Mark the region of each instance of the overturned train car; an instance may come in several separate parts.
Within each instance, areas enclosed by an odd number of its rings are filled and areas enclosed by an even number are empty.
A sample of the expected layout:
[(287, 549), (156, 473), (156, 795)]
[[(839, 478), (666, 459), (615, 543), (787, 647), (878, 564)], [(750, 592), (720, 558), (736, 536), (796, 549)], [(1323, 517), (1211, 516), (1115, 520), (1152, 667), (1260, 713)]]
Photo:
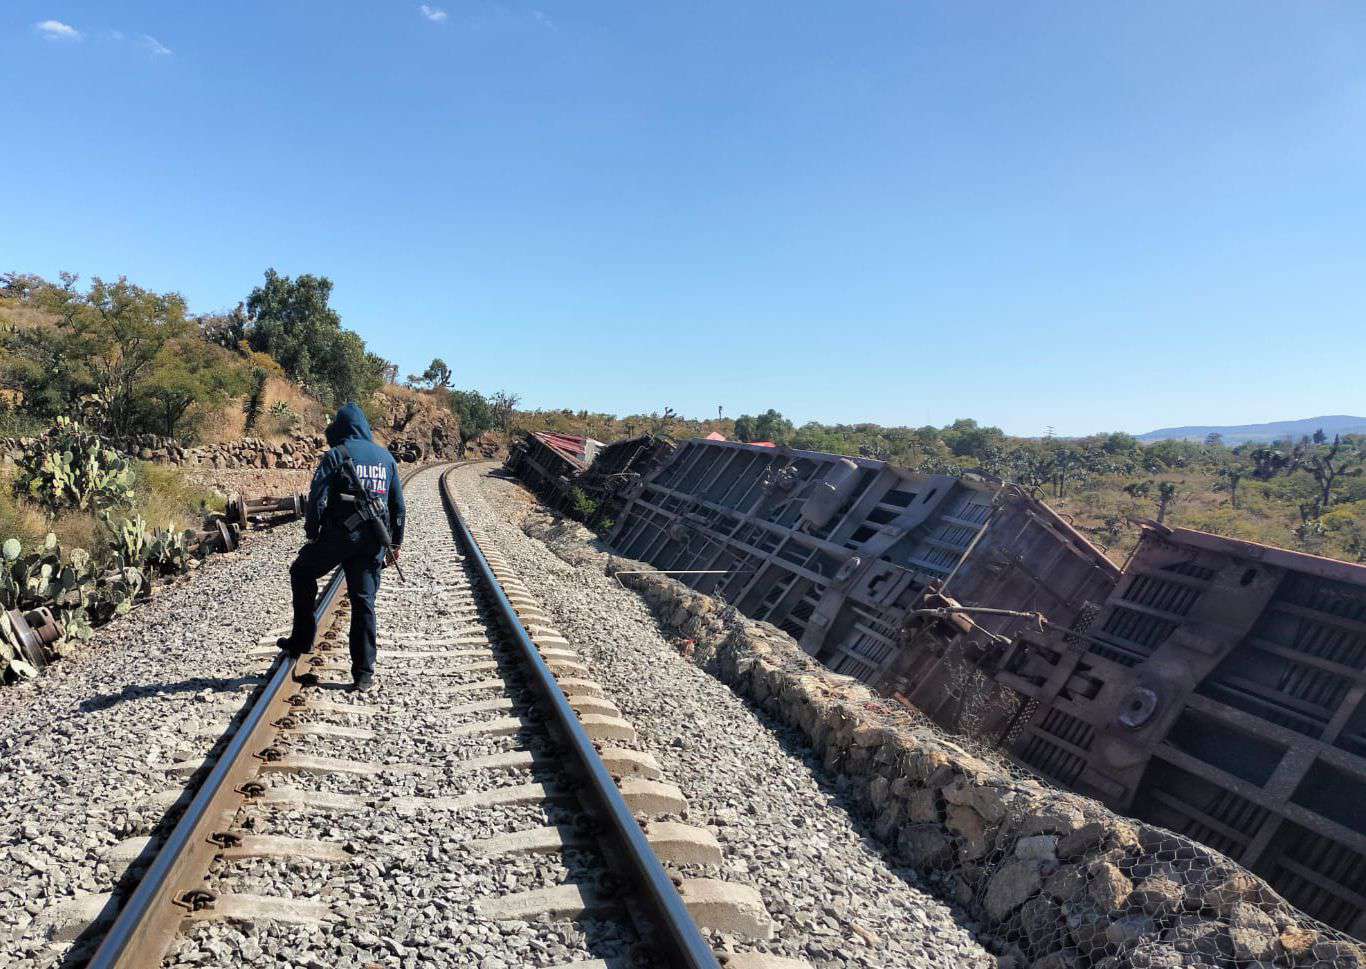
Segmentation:
[(1024, 631), (1001, 658), (993, 679), (1020, 697), (1019, 713), (1001, 738), (1015, 759), (1056, 781), (1124, 811), (1210, 844), (1267, 879), (1289, 901), (1330, 925), (1366, 939), (1366, 584), (1365, 567), (1188, 530), (1148, 527), (1115, 588), (1082, 630)]
[(586, 437), (539, 432), (526, 432), (521, 440), (511, 446), (505, 465), (509, 471), (515, 474), (545, 502), (556, 510), (564, 510), (568, 507), (574, 482), (583, 475), (602, 446), (601, 442)]
[[(944, 725), (996, 743), (1019, 762), (1058, 783), (1209, 844), (1262, 875), (1291, 901), (1334, 927), (1366, 935), (1366, 568), (1187, 530), (1150, 527), (1122, 571), (1051, 509), (1015, 487), (987, 481), (907, 472), (875, 460), (694, 439), (628, 489), (609, 540), (613, 546), (788, 632), (827, 666), (911, 703)], [(949, 607), (926, 620), (926, 607)]]
[(607, 445), (587, 437), (528, 431), (511, 449), (505, 466), (530, 487), (550, 506), (560, 511), (572, 511), (594, 524), (614, 519), (623, 504), (639, 492), (644, 476), (657, 470), (672, 455), (675, 445), (666, 438), (646, 434)]
[[(889, 693), (911, 687), (900, 638), (903, 623), (929, 588), (969, 600), (1006, 602), (1069, 623), (1090, 603), (1103, 600), (1119, 570), (1048, 507), (1019, 491), (979, 480), (911, 473), (874, 460), (725, 442), (696, 440), (687, 442), (664, 468), (641, 483), (638, 494), (625, 505), (609, 541), (622, 553), (668, 571), (695, 588), (719, 596), (750, 616), (779, 625), (830, 667)], [(985, 624), (1001, 635), (1011, 635), (1022, 621), (1014, 617), (994, 617)]]

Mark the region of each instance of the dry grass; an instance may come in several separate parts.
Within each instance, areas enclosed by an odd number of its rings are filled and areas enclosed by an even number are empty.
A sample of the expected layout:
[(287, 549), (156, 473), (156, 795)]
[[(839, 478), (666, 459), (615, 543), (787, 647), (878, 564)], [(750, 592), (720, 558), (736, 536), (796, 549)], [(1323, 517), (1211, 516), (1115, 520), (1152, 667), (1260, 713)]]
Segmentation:
[(21, 329), (26, 329), (45, 326), (51, 326), (56, 321), (56, 317), (45, 311), (13, 299), (0, 297), (0, 324), (11, 325)]
[(209, 413), (202, 413), (197, 406), (193, 418), (198, 418), (199, 442), (206, 444), (223, 443), (244, 437), (244, 417), (241, 398), (235, 398)]
[[(325, 426), (329, 418), (320, 403), (306, 394), (295, 384), (284, 377), (272, 376), (267, 381), (263, 412), (251, 436), (277, 443), (291, 438), (295, 432), (306, 432)], [(199, 440), (205, 444), (225, 443), (247, 437), (243, 408), (244, 398), (239, 397), (229, 401), (219, 408), (204, 414), (198, 423), (200, 429)], [(284, 402), (300, 419), (294, 433), (276, 423), (269, 413), (271, 407), (278, 402)]]
[(50, 517), (42, 508), (14, 495), (13, 484), (17, 468), (7, 462), (0, 474), (0, 539), (18, 538), (26, 549), (39, 546), (49, 532), (55, 533), (64, 548), (80, 547), (91, 550), (103, 541), (102, 527), (94, 514), (89, 512), (69, 511)]
[[(285, 378), (272, 378), (267, 382), (266, 397), (266, 409), (282, 401), (300, 418), (299, 430), (310, 430), (326, 426), (331, 417), (317, 400), (308, 395), (297, 385)], [(279, 428), (270, 428), (270, 440), (284, 440), (291, 436), (289, 432)], [(268, 425), (272, 423), (268, 414), (262, 421)]]
[(198, 527), (206, 511), (221, 511), (223, 502), (220, 496), (190, 479), (185, 471), (174, 466), (135, 461), (135, 479), (134, 489), (137, 495), (135, 508), (146, 520), (149, 527), (160, 528), (173, 525), (179, 528)]
[(41, 540), (50, 528), (48, 520), (40, 509), (14, 496), (13, 484), (17, 468), (7, 460), (0, 469), (0, 539), (16, 537), (27, 547)]
[[(103, 546), (109, 537), (107, 528), (95, 512), (68, 510), (49, 516), (42, 508), (16, 496), (13, 487), (16, 468), (7, 462), (0, 470), (0, 539), (18, 538), (26, 549), (41, 543), (49, 531), (56, 534), (64, 549), (81, 548), (93, 551)], [(180, 468), (135, 461), (134, 506), (125, 513), (141, 514), (150, 528), (174, 527), (178, 529), (198, 528), (206, 510), (221, 510), (222, 499), (209, 489), (191, 481)], [(117, 521), (125, 512), (116, 512), (112, 515)]]

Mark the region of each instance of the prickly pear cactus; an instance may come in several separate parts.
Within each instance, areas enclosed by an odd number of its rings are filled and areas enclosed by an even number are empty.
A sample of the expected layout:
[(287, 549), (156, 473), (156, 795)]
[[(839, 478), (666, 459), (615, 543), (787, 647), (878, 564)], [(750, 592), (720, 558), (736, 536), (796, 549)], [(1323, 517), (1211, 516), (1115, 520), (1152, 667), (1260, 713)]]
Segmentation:
[(116, 525), (106, 515), (105, 522), (113, 533), (109, 549), (120, 566), (138, 568), (148, 559), (149, 537), (146, 530), (146, 523), (141, 515), (135, 514), (130, 518), (126, 518)]
[(129, 462), (96, 433), (65, 417), (59, 417), (55, 426), (45, 435), (28, 446), (17, 459), (19, 473), (16, 479), (16, 490), (31, 500), (53, 510), (68, 508), (95, 510), (130, 505), (134, 497), (132, 468)]
[(163, 575), (174, 575), (184, 573), (190, 569), (194, 536), (194, 531), (180, 531), (173, 524), (153, 532), (149, 537), (144, 561), (148, 567)]
[(21, 462), (20, 491), (54, 508), (72, 506), (97, 509), (107, 538), (94, 557), (82, 548), (62, 549), (54, 533), (30, 549), (15, 537), (0, 542), (0, 681), (9, 682), (36, 675), (38, 671), (25, 658), (6, 610), (25, 612), (43, 607), (50, 609), (61, 625), (62, 635), (46, 647), (52, 657), (67, 654), (73, 643), (89, 638), (94, 627), (129, 612), (137, 600), (148, 596), (157, 577), (183, 574), (195, 566), (196, 533), (171, 526), (150, 532), (140, 514), (115, 519), (109, 508), (131, 501), (131, 472), (123, 458), (73, 422), (62, 420), (48, 437), (25, 453)]

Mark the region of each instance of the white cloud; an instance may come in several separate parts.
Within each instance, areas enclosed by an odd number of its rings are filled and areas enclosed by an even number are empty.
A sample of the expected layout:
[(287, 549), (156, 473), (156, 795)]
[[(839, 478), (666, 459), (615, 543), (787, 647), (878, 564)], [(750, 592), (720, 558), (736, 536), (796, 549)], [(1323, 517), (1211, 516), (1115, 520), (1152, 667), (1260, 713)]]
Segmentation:
[(533, 19), (544, 28), (551, 30), (557, 29), (553, 21), (548, 14), (540, 10), (533, 10), (532, 15)]
[(438, 23), (446, 21), (448, 17), (447, 12), (443, 9), (426, 4), (421, 4), (419, 8), (421, 15), (430, 21)]
[(153, 54), (157, 56), (169, 56), (173, 54), (172, 50), (164, 45), (155, 38), (150, 35), (144, 34), (142, 37), (142, 45)]
[(45, 38), (51, 40), (60, 40), (69, 41), (80, 40), (82, 36), (78, 30), (71, 26), (59, 21), (50, 19), (36, 23), (33, 28)]

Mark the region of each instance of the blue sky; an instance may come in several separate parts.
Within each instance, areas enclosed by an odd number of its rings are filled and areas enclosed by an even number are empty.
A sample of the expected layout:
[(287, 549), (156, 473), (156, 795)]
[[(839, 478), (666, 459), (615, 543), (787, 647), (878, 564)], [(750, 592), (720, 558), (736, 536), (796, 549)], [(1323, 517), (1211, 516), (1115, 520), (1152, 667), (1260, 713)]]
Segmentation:
[(7, 108), (0, 158), (0, 269), (113, 276), (184, 293), (195, 311), (231, 307), (268, 268), (330, 275), (345, 322), (409, 373), (440, 354), (463, 385), (519, 390), (527, 404), (637, 413), (669, 405), (691, 416), (778, 408), (792, 418), (921, 425), (971, 416), (1021, 434), (1258, 421), (1366, 411), (1366, 7), (1358, 3), (709, 2), (332, 2), (138, 3), (7, 0), (0, 8), (0, 93)]

